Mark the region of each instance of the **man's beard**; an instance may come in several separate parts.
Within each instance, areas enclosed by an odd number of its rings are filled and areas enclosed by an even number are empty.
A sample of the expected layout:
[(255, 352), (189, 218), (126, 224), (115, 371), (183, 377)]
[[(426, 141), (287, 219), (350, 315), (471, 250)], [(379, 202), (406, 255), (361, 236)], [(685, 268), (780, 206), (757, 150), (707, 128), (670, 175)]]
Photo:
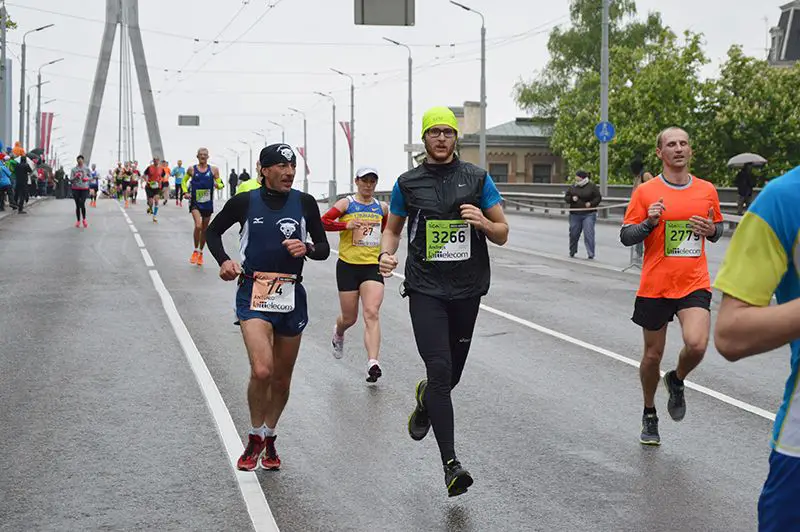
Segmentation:
[(455, 149), (455, 143), (445, 156), (440, 156), (434, 151), (432, 146), (429, 146), (426, 142), (426, 154), (428, 158), (434, 162), (440, 163), (448, 160), (452, 156), (454, 155)]

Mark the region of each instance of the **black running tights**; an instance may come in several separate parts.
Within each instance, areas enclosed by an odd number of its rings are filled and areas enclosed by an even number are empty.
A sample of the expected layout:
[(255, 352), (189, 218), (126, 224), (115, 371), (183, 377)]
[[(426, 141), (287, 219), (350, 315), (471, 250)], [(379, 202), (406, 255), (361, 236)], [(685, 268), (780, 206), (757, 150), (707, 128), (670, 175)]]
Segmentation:
[(444, 465), (455, 456), (454, 443), (454, 417), (450, 391), (459, 383), (468, 354), (480, 304), (480, 297), (464, 300), (446, 301), (410, 291), (409, 296), (409, 306), (411, 319), (418, 350), (426, 366), (427, 376), (427, 385), (424, 400)]
[(75, 211), (77, 220), (81, 222), (81, 216), (85, 221), (86, 217), (86, 208), (85, 204), (89, 193), (88, 189), (73, 189), (72, 192), (76, 207)]

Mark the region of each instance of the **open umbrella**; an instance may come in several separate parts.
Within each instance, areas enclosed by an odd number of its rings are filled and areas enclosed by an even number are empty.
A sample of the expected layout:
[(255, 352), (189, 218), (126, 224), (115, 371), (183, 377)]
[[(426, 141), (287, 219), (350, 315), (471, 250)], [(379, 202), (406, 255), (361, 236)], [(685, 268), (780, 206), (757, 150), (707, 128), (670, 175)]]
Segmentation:
[(728, 160), (727, 167), (742, 167), (746, 164), (751, 164), (754, 166), (761, 166), (767, 163), (767, 160), (761, 156), (757, 154), (751, 153), (741, 153)]

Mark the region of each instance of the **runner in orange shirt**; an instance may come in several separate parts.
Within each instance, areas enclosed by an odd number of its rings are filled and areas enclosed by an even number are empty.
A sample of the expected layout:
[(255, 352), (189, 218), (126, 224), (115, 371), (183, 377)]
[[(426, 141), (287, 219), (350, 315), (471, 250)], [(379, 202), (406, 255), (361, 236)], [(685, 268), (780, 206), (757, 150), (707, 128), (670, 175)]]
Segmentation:
[(161, 185), (161, 198), (165, 207), (168, 202), (170, 182), (169, 180), (171, 172), (168, 161), (164, 160), (162, 163), (162, 167), (164, 174)]
[(672, 420), (682, 421), (686, 410), (683, 381), (692, 370), (698, 366), (706, 351), (710, 332), (711, 287), (705, 251), (705, 241), (717, 242), (723, 233), (722, 218), (717, 191), (713, 184), (690, 174), (689, 169), (692, 153), (689, 136), (683, 129), (673, 127), (663, 130), (657, 137), (656, 154), (663, 164), (662, 174), (636, 187), (626, 212), (620, 237), (623, 244), (628, 247), (644, 241), (645, 247), (640, 284), (636, 299), (632, 320), (644, 330), (644, 352), (640, 367), (640, 377), (644, 399), (644, 409), (640, 442), (646, 445), (659, 445), (658, 421), (654, 401), (660, 377), (660, 363), (665, 349), (667, 326), (676, 314), (681, 326), (684, 345), (680, 353), (676, 369), (666, 372), (663, 380), (669, 395), (667, 408)]

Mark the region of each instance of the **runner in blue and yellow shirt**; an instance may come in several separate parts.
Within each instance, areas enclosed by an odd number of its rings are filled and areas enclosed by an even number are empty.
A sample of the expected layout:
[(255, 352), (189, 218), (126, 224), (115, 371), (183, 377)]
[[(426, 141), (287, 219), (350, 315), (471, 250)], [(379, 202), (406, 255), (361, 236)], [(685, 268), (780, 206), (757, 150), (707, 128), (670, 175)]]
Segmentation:
[[(759, 527), (760, 532), (781, 532), (798, 529), (800, 519), (800, 391), (798, 387), (800, 359), (800, 166), (770, 182), (759, 195), (743, 218), (732, 239), (714, 286), (724, 294), (715, 328), (716, 349), (726, 358), (732, 361), (780, 348), (789, 343), (791, 347), (790, 374), (785, 386), (782, 403), (776, 416), (771, 443), (773, 449), (769, 459), (770, 469), (758, 503)], [(770, 305), (773, 294), (777, 301), (777, 305)]]
[(374, 195), (378, 177), (377, 170), (367, 167), (358, 169), (355, 177), (356, 193), (337, 201), (321, 219), (326, 231), (339, 231), (339, 258), (336, 269), (336, 274), (341, 311), (335, 323), (332, 340), (334, 358), (343, 358), (344, 332), (354, 325), (358, 318), (359, 300), (362, 306), (365, 325), (364, 341), (367, 352), (367, 382), (374, 383), (383, 375), (378, 358), (381, 336), (379, 314), (384, 296), (384, 282), (378, 266), (378, 258), (382, 233), (388, 219), (389, 209), (387, 204), (376, 199)]

